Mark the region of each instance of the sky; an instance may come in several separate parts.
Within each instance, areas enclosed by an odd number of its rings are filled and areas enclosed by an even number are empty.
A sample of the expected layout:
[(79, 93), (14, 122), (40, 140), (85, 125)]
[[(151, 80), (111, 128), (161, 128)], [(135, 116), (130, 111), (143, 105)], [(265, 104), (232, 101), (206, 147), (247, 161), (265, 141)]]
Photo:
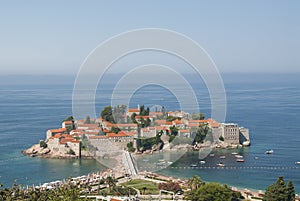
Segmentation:
[(41, 74), (45, 75), (52, 74), (75, 75), (83, 62), (90, 52), (102, 42), (117, 34), (134, 29), (149, 28), (158, 28), (169, 29), (183, 34), (191, 38), (204, 48), (213, 60), (221, 73), (241, 72), (252, 73), (258, 72), (267, 73), (300, 73), (300, 1), (281, 1), (271, 0), (261, 1), (257, 0), (249, 1), (172, 1), (168, 0), (160, 1), (82, 1), (66, 0), (34, 1), (30, 0), (24, 1), (9, 0), (11, 1), (0, 1), (0, 75), (23, 74), (32, 75)]

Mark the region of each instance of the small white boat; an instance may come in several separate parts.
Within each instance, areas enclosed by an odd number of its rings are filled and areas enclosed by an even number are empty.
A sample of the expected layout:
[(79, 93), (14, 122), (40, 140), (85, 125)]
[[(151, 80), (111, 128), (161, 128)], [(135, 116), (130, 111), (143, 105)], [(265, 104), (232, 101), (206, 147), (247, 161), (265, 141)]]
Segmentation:
[(238, 153), (237, 152), (233, 152), (230, 154), (234, 155), (238, 155)]
[(244, 162), (244, 159), (236, 159), (236, 162)]
[(217, 166), (222, 167), (224, 167), (226, 165), (222, 163), (218, 163)]
[(272, 150), (268, 150), (264, 153), (267, 154), (273, 154), (275, 152)]
[(197, 167), (197, 164), (194, 163), (189, 166), (191, 167)]
[(240, 159), (244, 157), (241, 155), (235, 155), (236, 158), (240, 158)]
[(207, 163), (203, 160), (199, 161), (200, 164), (204, 164)]
[(225, 159), (227, 157), (223, 155), (219, 157), (221, 158), (219, 159)]
[(214, 157), (216, 155), (214, 154), (210, 154), (211, 157)]
[(295, 162), (295, 164), (300, 165), (300, 161), (296, 161), (298, 162)]

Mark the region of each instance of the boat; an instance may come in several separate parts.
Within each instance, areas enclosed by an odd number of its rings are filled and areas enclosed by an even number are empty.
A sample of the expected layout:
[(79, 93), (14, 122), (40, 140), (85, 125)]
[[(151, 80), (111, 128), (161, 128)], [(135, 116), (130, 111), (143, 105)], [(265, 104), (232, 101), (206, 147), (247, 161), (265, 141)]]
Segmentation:
[(238, 153), (237, 152), (233, 152), (230, 154), (234, 155), (238, 155)]
[(256, 156), (253, 158), (256, 159), (256, 160), (260, 158)]
[(275, 152), (272, 150), (268, 150), (264, 153), (267, 154), (273, 154)]
[(236, 162), (244, 162), (244, 159), (236, 159)]
[(244, 157), (241, 155), (235, 155), (236, 158), (240, 158), (240, 159)]
[(197, 167), (197, 164), (193, 163), (189, 166), (192, 167)]
[(200, 164), (204, 164), (207, 163), (203, 160), (199, 161)]
[(296, 161), (298, 162), (295, 162), (295, 164), (300, 165), (300, 161)]
[(222, 163), (218, 163), (217, 166), (222, 167), (224, 167), (226, 165)]
[(225, 159), (227, 157), (223, 155), (224, 156), (220, 156), (220, 159)]
[(211, 157), (214, 157), (216, 155), (214, 154), (210, 154)]

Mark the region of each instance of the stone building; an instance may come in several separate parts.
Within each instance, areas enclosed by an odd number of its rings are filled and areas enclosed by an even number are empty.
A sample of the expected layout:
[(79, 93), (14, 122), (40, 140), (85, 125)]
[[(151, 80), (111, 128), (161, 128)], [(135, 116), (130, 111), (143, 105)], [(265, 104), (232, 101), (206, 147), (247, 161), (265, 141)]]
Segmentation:
[(239, 144), (239, 128), (237, 124), (233, 123), (222, 123), (221, 125), (220, 123), (222, 130), (222, 135), (224, 139), (224, 142), (230, 144)]

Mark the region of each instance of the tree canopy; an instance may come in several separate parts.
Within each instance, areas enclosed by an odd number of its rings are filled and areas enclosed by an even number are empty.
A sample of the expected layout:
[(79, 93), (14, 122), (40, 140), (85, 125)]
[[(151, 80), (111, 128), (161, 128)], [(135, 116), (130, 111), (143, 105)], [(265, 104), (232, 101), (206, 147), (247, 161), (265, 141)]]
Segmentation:
[(287, 185), (283, 178), (284, 177), (279, 177), (275, 183), (269, 186), (266, 190), (265, 195), (263, 199), (265, 201), (294, 201), (295, 199), (295, 193), (294, 186), (292, 182), (293, 181), (289, 181)]
[[(201, 183), (197, 188), (193, 188), (190, 192), (185, 195), (185, 199), (193, 201), (239, 201), (242, 196), (239, 192), (235, 192), (231, 190), (228, 186), (219, 184), (220, 183)], [(195, 178), (191, 180), (192, 182)]]

